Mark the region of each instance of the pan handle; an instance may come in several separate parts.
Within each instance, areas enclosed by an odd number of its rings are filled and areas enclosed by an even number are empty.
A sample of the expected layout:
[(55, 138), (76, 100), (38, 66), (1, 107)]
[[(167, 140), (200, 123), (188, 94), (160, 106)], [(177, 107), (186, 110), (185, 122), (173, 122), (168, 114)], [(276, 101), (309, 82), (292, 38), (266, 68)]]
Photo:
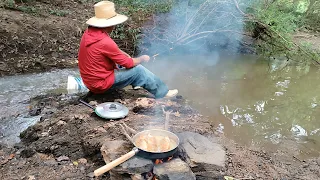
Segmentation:
[(93, 107), (93, 106), (86, 102), (81, 99), (79, 101), (83, 104), (94, 110), (96, 109)]
[(110, 170), (115, 167), (131, 158), (132, 157), (139, 152), (139, 149), (137, 148), (133, 148), (131, 151), (115, 160), (105, 165), (94, 171), (94, 175), (97, 176), (99, 176)]

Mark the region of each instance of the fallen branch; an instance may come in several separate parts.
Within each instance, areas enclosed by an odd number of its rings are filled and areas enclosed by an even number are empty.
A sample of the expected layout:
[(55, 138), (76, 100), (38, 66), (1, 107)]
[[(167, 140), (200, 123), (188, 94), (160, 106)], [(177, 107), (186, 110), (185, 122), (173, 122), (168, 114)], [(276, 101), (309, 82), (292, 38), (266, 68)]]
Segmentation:
[(122, 124), (119, 124), (119, 125), (121, 128), (122, 133), (123, 133), (130, 142), (133, 143), (132, 137), (129, 135)]

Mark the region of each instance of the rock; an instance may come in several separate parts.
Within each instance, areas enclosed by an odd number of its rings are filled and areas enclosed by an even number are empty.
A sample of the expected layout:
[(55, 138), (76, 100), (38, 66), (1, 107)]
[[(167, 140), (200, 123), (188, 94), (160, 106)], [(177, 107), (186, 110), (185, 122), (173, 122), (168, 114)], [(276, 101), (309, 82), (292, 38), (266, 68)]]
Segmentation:
[(114, 168), (115, 169), (111, 170), (121, 174), (127, 173), (128, 174), (140, 174), (144, 173), (149, 172), (152, 170), (153, 166), (153, 162), (150, 160), (138, 157), (137, 158), (136, 156), (131, 158), (125, 162)]
[(138, 113), (146, 113), (148, 112), (153, 113), (155, 111), (155, 107), (156, 103), (155, 99), (147, 98), (139, 98), (135, 101), (133, 109), (133, 112)]
[(87, 164), (87, 159), (83, 158), (79, 158), (81, 159), (78, 159), (78, 162), (81, 164)]
[(61, 156), (56, 159), (58, 162), (65, 161), (69, 161), (70, 160), (69, 157), (65, 156)]
[(196, 180), (195, 174), (193, 173), (187, 163), (186, 163), (179, 158), (177, 158), (175, 159), (170, 161), (162, 164), (155, 165), (153, 172), (158, 179), (161, 180)]
[(49, 132), (42, 132), (41, 135), (42, 137), (46, 137), (49, 136)]
[(29, 180), (36, 180), (35, 176), (31, 175), (33, 176), (29, 176), (28, 179)]
[(180, 146), (179, 146), (181, 154), (185, 156), (187, 162), (194, 172), (198, 172), (205, 171), (212, 172), (211, 177), (220, 176), (219, 172), (225, 168), (226, 154), (225, 150), (223, 148), (220, 144), (210, 141), (208, 138), (197, 133), (189, 132), (184, 132), (178, 134), (180, 141)]
[(92, 106), (94, 106), (98, 105), (97, 101), (91, 101), (88, 103)]
[(35, 109), (31, 109), (29, 112), (29, 115), (32, 116), (37, 116), (41, 114), (41, 108), (33, 108)]
[(318, 165), (320, 166), (320, 158), (319, 158), (316, 160)]
[(140, 174), (134, 174), (136, 175), (131, 175), (131, 179), (134, 180), (144, 180), (144, 177)]
[(117, 140), (108, 140), (106, 141), (105, 141), (100, 149), (102, 155), (105, 162), (107, 163), (111, 162), (111, 161), (116, 159), (121, 156), (130, 151), (130, 143), (126, 142), (127, 141)]
[(58, 162), (54, 160), (50, 159), (52, 160), (49, 160), (43, 161), (43, 164), (46, 166), (54, 166), (58, 165)]
[(34, 149), (26, 148), (27, 149), (23, 149), (20, 153), (20, 156), (23, 158), (29, 158), (33, 156), (36, 152)]
[(87, 173), (87, 177), (94, 178), (95, 177), (93, 172), (92, 172), (88, 174)]
[(58, 127), (59, 125), (63, 125), (68, 124), (64, 121), (60, 120), (57, 122)]
[(106, 133), (107, 132), (104, 127), (100, 127), (93, 129), (96, 130), (98, 132), (102, 133)]

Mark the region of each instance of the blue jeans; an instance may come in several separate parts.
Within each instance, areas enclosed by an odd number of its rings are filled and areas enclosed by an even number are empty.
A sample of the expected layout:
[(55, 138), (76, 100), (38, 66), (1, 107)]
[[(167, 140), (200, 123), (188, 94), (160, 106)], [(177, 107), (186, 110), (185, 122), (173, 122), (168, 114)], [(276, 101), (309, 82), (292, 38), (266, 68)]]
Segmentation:
[(168, 92), (168, 88), (164, 82), (162, 80), (147, 69), (141, 65), (138, 65), (130, 69), (123, 69), (115, 70), (115, 81), (113, 85), (110, 89), (121, 89), (129, 85), (131, 85), (135, 87), (138, 86), (142, 87), (148, 91), (156, 97), (154, 98), (160, 98), (164, 97), (167, 93)]

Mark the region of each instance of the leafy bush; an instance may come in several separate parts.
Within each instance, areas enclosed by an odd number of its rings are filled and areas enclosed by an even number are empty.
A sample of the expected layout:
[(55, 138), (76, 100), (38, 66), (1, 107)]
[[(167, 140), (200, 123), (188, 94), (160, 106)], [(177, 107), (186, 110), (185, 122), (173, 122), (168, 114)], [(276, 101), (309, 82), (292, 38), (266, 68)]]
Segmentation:
[[(292, 39), (292, 34), (299, 28), (306, 26), (311, 26), (307, 23), (315, 23), (315, 19), (319, 19), (320, 16), (314, 16), (319, 9), (317, 10), (312, 10), (309, 8), (314, 8), (314, 6), (310, 6), (309, 1), (305, 1), (283, 0), (276, 0), (265, 3), (265, 1), (261, 1), (254, 7), (259, 7), (250, 12), (254, 13), (255, 20), (248, 22), (248, 30), (253, 32), (254, 36), (257, 40), (257, 50), (261, 53), (267, 56), (286, 57), (286, 59), (291, 60), (298, 62), (308, 61), (311, 60), (318, 63), (320, 62), (320, 58), (319, 53), (304, 44), (296, 44)], [(307, 16), (311, 13), (313, 16)], [(310, 18), (314, 18), (313, 20)]]

